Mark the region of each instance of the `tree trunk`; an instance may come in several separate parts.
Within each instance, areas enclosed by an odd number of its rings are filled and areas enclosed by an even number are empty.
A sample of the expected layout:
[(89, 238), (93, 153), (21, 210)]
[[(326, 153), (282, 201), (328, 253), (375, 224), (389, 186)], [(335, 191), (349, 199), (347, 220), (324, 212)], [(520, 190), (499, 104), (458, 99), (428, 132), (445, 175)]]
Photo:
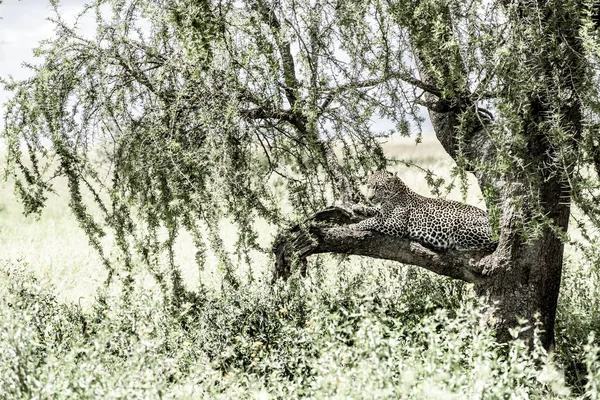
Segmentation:
[[(510, 329), (517, 329), (518, 337), (530, 339), (534, 336), (534, 326), (538, 328), (539, 337), (544, 348), (550, 350), (554, 348), (554, 328), (563, 262), (564, 244), (557, 232), (546, 226), (534, 240), (523, 242), (520, 226), (531, 217), (527, 215), (529, 204), (514, 206), (515, 192), (501, 200), (504, 207), (501, 223), (501, 235), (499, 245), (495, 252), (487, 261), (484, 272), (486, 278), (474, 285), (477, 293), (487, 299), (489, 304), (493, 304), (492, 324), (496, 330), (498, 341), (505, 342), (512, 338)], [(542, 200), (555, 226), (566, 233), (571, 207), (567, 203), (561, 204), (559, 194), (564, 188), (557, 182), (550, 182), (543, 186)], [(523, 324), (530, 328), (519, 333), (518, 328)], [(531, 203), (525, 199), (525, 203)]]
[[(482, 190), (491, 187), (499, 193), (498, 197), (490, 200), (501, 212), (499, 245), (494, 254), (486, 259), (481, 271), (482, 278), (475, 282), (475, 291), (495, 306), (487, 321), (496, 329), (498, 341), (505, 342), (512, 338), (511, 329), (516, 329), (520, 338), (531, 340), (534, 336), (534, 324), (545, 349), (554, 348), (554, 325), (562, 271), (564, 244), (557, 232), (567, 232), (570, 210), (569, 203), (571, 192), (568, 182), (552, 176), (543, 167), (554, 153), (552, 148), (546, 141), (542, 132), (536, 132), (535, 124), (531, 123), (525, 135), (531, 137), (528, 155), (524, 163), (539, 166), (534, 172), (539, 183), (537, 194), (539, 198), (528, 198), (533, 192), (525, 193), (528, 183), (524, 176), (517, 174), (505, 176), (502, 181), (495, 181), (486, 174), (475, 172)], [(493, 121), (489, 119), (479, 119), (482, 123), (476, 126), (466, 137), (466, 141), (461, 144), (469, 161), (474, 165), (492, 164), (496, 157), (492, 141), (487, 132), (488, 125)], [(428, 110), (437, 136), (449, 155), (456, 157), (456, 128), (459, 113), (466, 112), (470, 109), (477, 111), (476, 105), (463, 103), (462, 107), (444, 113)], [(541, 205), (543, 213), (554, 226), (554, 230), (546, 227), (535, 238), (523, 242), (523, 226), (531, 220), (535, 212), (535, 204)], [(430, 80), (425, 69), (420, 69), (422, 77), (426, 83)], [(573, 113), (578, 123), (578, 102)], [(522, 322), (531, 328), (525, 330), (519, 330)], [(462, 99), (469, 99), (469, 93), (462, 93)], [(545, 111), (539, 110), (536, 121)]]

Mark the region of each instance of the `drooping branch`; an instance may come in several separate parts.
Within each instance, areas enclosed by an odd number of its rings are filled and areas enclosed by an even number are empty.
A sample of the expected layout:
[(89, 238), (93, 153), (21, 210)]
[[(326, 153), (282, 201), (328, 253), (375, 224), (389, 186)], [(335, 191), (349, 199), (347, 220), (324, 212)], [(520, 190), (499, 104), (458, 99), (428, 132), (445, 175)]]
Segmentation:
[[(296, 76), (294, 57), (291, 50), (291, 40), (284, 34), (282, 25), (275, 12), (275, 6), (266, 0), (256, 0), (252, 7), (260, 14), (262, 21), (271, 29), (281, 61), (282, 74), (284, 79), (284, 91), (289, 104), (290, 110), (271, 111), (261, 106), (249, 110), (244, 113), (248, 119), (278, 119), (290, 123), (302, 137), (303, 142), (315, 145), (321, 155), (323, 167), (330, 177), (343, 203), (356, 202), (361, 200), (362, 196), (352, 185), (351, 181), (345, 172), (336, 155), (330, 143), (322, 139), (318, 133), (316, 121), (308, 117), (302, 110), (302, 104), (307, 103), (305, 99), (300, 98), (301, 83)], [(316, 86), (316, 79), (312, 84)]]
[(267, 109), (263, 107), (256, 107), (248, 109), (239, 111), (240, 115), (244, 118), (251, 120), (276, 120), (288, 122), (293, 124), (295, 120), (295, 116), (290, 110), (280, 109)]
[[(600, 146), (594, 139), (590, 134), (589, 139), (590, 155), (594, 169), (598, 177), (600, 178)], [(599, 127), (598, 126), (596, 130), (598, 130)]]
[(306, 268), (306, 258), (312, 254), (329, 253), (369, 256), (374, 258), (391, 260), (422, 267), (438, 274), (473, 283), (477, 283), (485, 278), (484, 273), (489, 254), (485, 252), (459, 252), (455, 251), (437, 252), (409, 239), (386, 235), (371, 231), (358, 230), (354, 224), (368, 217), (368, 214), (357, 208), (341, 206), (334, 206), (318, 212), (305, 221), (303, 225), (292, 228), (288, 235), (280, 237), (273, 249), (276, 259), (275, 279), (289, 277), (295, 262), (304, 272)]
[(353, 187), (351, 181), (345, 173), (331, 145), (324, 141), (320, 141), (321, 151), (327, 165), (327, 169), (332, 177), (332, 179), (340, 195), (340, 198), (343, 204), (356, 203), (363, 201), (364, 199), (361, 193)]

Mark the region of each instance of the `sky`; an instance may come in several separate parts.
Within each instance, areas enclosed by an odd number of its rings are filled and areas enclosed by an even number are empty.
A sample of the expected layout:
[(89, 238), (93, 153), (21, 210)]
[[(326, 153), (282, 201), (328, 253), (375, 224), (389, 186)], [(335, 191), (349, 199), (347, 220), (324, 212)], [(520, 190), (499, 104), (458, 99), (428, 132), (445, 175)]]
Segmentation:
[[(36, 60), (33, 54), (33, 50), (41, 40), (51, 37), (54, 31), (53, 23), (47, 20), (55, 14), (48, 0), (4, 0), (0, 7), (0, 77), (11, 76), (16, 79), (24, 79), (31, 75), (30, 71), (22, 66), (24, 62), (36, 64)], [(64, 21), (73, 22), (77, 14), (89, 0), (60, 0), (60, 7)], [(393, 125), (387, 121), (373, 121), (375, 130), (392, 129)], [(7, 100), (8, 94), (0, 86), (0, 106)], [(427, 120), (423, 127), (424, 133), (433, 131), (427, 115), (423, 115)], [(93, 33), (95, 26), (89, 26), (89, 33)], [(0, 128), (4, 121), (0, 120)], [(86, 31), (87, 26), (81, 28)]]
[[(33, 50), (41, 40), (51, 37), (54, 33), (53, 23), (47, 19), (55, 14), (48, 0), (4, 0), (0, 7), (0, 76), (4, 77), (11, 76), (16, 79), (24, 79), (31, 75), (30, 71), (22, 66), (24, 62), (37, 63), (33, 55)], [(60, 6), (65, 19), (70, 22), (88, 1), (84, 0), (62, 0)], [(4, 103), (7, 99), (8, 94), (0, 86), (0, 104)]]

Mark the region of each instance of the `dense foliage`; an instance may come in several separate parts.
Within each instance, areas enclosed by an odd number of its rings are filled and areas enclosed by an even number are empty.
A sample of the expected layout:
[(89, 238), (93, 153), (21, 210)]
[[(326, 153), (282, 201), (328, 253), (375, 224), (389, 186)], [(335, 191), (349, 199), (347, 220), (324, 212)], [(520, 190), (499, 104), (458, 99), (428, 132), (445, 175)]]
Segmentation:
[(476, 323), (484, 310), (466, 285), (436, 279), (433, 275), (401, 268), (381, 268), (374, 270), (345, 271), (332, 283), (315, 280), (296, 280), (292, 286), (279, 285), (275, 290), (256, 283), (218, 293), (205, 293), (174, 316), (163, 303), (144, 291), (135, 291), (134, 301), (125, 303), (117, 297), (101, 296), (87, 309), (57, 300), (53, 292), (36, 281), (22, 265), (4, 264), (0, 273), (8, 278), (1, 287), (0, 314), (0, 396), (4, 398), (279, 398), (320, 397), (333, 398), (572, 398), (585, 393), (587, 398), (597, 398), (600, 372), (599, 350), (587, 333), (594, 320), (576, 299), (590, 299), (597, 308), (600, 295), (582, 290), (575, 275), (567, 275), (561, 310), (563, 325), (559, 340), (568, 340), (574, 346), (560, 346), (566, 350), (550, 360), (539, 346), (529, 353), (522, 341), (498, 346), (491, 331)]
[[(201, 264), (206, 240), (220, 253), (231, 283), (236, 284), (230, 261), (222, 251), (217, 222), (226, 216), (239, 226), (239, 250), (243, 253), (257, 247), (253, 223), (258, 217), (280, 227), (296, 215), (303, 215), (333, 201), (327, 192), (335, 173), (326, 160), (332, 138), (342, 145), (345, 169), (354, 177), (360, 166), (370, 167), (383, 164), (380, 148), (369, 130), (369, 118), (377, 113), (398, 115), (402, 109), (396, 99), (360, 101), (366, 94), (353, 88), (355, 80), (360, 77), (357, 61), (340, 63), (331, 37), (309, 37), (327, 23), (339, 34), (351, 35), (346, 27), (335, 27), (332, 21), (313, 21), (307, 4), (298, 4), (291, 28), (299, 30), (295, 42), (311, 42), (311, 49), (301, 45), (296, 62), (300, 73), (291, 89), (286, 65), (278, 65), (279, 47), (290, 50), (290, 42), (278, 43), (279, 30), (268, 26), (269, 18), (257, 4), (170, 2), (122, 2), (98, 1), (86, 13), (96, 15), (97, 33), (92, 39), (79, 36), (76, 26), (70, 27), (57, 15), (57, 38), (44, 42), (35, 52), (45, 60), (31, 80), (7, 85), (16, 92), (6, 114), (10, 172), (15, 175), (17, 192), (21, 196), (27, 212), (39, 212), (56, 176), (68, 176), (72, 208), (94, 246), (103, 254), (108, 270), (113, 271), (101, 242), (106, 226), (113, 229), (126, 275), (130, 269), (133, 247), (160, 279), (170, 275), (174, 289), (180, 288), (176, 266), (164, 271), (156, 260), (161, 252), (172, 262), (172, 243), (182, 227), (195, 234)], [(281, 213), (281, 203), (272, 190), (272, 183), (282, 181), (288, 189), (291, 213)], [(89, 191), (105, 217), (100, 222), (91, 216), (85, 194)], [(109, 171), (99, 171), (91, 153), (99, 148), (110, 165)], [(308, 66), (308, 52), (323, 53), (318, 65)], [(333, 111), (319, 103), (337, 101)], [(335, 77), (343, 82), (325, 91)], [(23, 142), (31, 163), (25, 164)]]

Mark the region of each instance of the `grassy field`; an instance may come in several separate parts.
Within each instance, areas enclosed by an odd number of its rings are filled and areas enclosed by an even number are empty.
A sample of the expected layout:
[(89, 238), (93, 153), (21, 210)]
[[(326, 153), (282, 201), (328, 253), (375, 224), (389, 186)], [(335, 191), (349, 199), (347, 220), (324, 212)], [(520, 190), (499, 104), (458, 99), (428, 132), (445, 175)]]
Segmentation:
[[(51, 196), (39, 219), (24, 217), (8, 183), (1, 188), (0, 199), (0, 398), (335, 398), (481, 399), (486, 398), (598, 398), (600, 381), (599, 343), (590, 333), (600, 327), (595, 312), (600, 302), (595, 268), (586, 264), (573, 248), (568, 249), (559, 309), (558, 352), (549, 359), (540, 348), (529, 354), (520, 343), (499, 347), (490, 331), (477, 323), (484, 308), (467, 285), (395, 263), (356, 257), (321, 256), (312, 258), (309, 276), (273, 286), (268, 284), (272, 262), (268, 255), (257, 254), (251, 266), (240, 264), (239, 275), (246, 278), (250, 267), (253, 280), (243, 279), (241, 288), (222, 287), (218, 261), (211, 253), (203, 270), (196, 265), (189, 235), (178, 237), (176, 257), (187, 287), (198, 294), (175, 315), (163, 304), (149, 276), (136, 287), (132, 300), (119, 297), (117, 291), (102, 288), (107, 274), (66, 205), (64, 183), (57, 182), (57, 194)], [(452, 162), (432, 135), (423, 135), (423, 142), (416, 147), (412, 138), (396, 138), (385, 144), (386, 154), (409, 161), (449, 179)], [(423, 195), (431, 195), (422, 171), (397, 164), (398, 173), (411, 188)], [(261, 231), (260, 244), (270, 248), (275, 232), (266, 226)], [(472, 183), (466, 202), (483, 207), (480, 194)], [(226, 249), (231, 250), (235, 240), (232, 228), (223, 222)], [(462, 200), (457, 187), (447, 197)]]

